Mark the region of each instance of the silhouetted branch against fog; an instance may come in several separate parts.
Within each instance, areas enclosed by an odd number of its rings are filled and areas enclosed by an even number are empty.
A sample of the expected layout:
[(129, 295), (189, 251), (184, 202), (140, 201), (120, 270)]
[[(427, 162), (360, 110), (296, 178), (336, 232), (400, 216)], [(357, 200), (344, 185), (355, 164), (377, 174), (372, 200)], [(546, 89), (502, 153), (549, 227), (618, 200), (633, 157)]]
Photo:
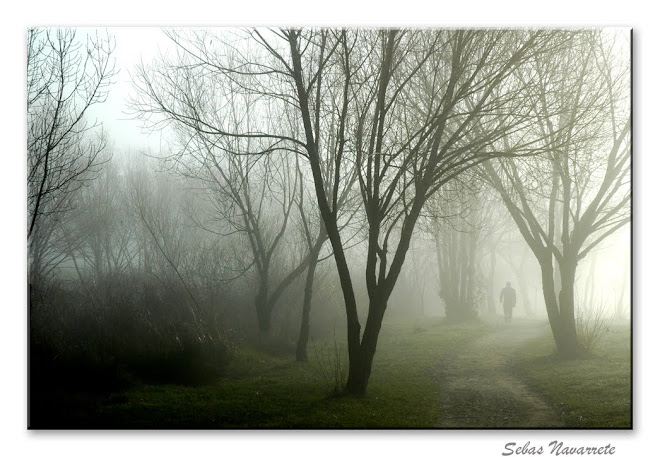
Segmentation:
[[(478, 32), (407, 32), (391, 31), (360, 31), (361, 45), (344, 49), (349, 67), (344, 66), (344, 80), (354, 101), (354, 110), (348, 109), (343, 122), (355, 126), (351, 152), (355, 158), (365, 214), (368, 222), (367, 285), (370, 301), (366, 326), (361, 338), (352, 285), (339, 234), (334, 232), (332, 206), (323, 190), (324, 178), (316, 163), (325, 152), (314, 139), (312, 94), (306, 92), (302, 59), (314, 44), (305, 31), (287, 31), (302, 119), (305, 128), (308, 155), (314, 176), (320, 208), (330, 236), (344, 293), (348, 319), (349, 365), (348, 391), (359, 394), (365, 391), (380, 327), (389, 297), (403, 265), (415, 224), (426, 201), (437, 189), (436, 184), (449, 176), (453, 177), (483, 160), (482, 149), (493, 141), (493, 137), (469, 139), (462, 134), (470, 124), (488, 114), (486, 107), (495, 88), (501, 85), (515, 67), (530, 58), (531, 52), (547, 52), (548, 48), (531, 46), (540, 39), (537, 34), (524, 39), (524, 33)], [(414, 59), (415, 44), (452, 52), (421, 53), (426, 60), (422, 65), (401, 65), (408, 59)], [(419, 113), (419, 102), (413, 110), (408, 103), (415, 98), (400, 96), (406, 92), (428, 101), (425, 112)], [(436, 81), (431, 91), (418, 92), (425, 81)], [(470, 112), (467, 101), (471, 98), (476, 100)], [(504, 126), (499, 129), (501, 136), (510, 126)], [(507, 46), (496, 46), (507, 37)], [(388, 246), (392, 239), (395, 244), (393, 249)], [(357, 69), (352, 73), (351, 62)], [(359, 83), (352, 83), (353, 76)]]
[(69, 193), (76, 190), (85, 180), (94, 178), (94, 173), (101, 164), (100, 155), (106, 144), (103, 134), (96, 122), (90, 124), (85, 115), (91, 106), (105, 101), (108, 89), (116, 73), (111, 55), (114, 49), (114, 42), (109, 35), (88, 37), (85, 42), (81, 42), (73, 29), (30, 29), (28, 33), (27, 68), (28, 162), (28, 237), (31, 236), (40, 217), (47, 216), (62, 209), (62, 199)]
[(95, 178), (102, 164), (109, 159), (102, 156), (107, 141), (100, 124), (90, 121), (87, 114), (90, 107), (105, 101), (109, 88), (116, 73), (111, 55), (114, 50), (114, 41), (109, 34), (89, 36), (81, 40), (73, 29), (29, 29), (27, 36), (27, 138), (28, 240), (31, 248), (30, 263), (30, 274), (34, 278), (47, 273), (48, 268), (59, 263), (53, 254), (47, 254), (47, 247), (53, 248), (56, 243), (54, 239), (54, 226), (70, 209), (70, 196), (86, 182)]
[[(284, 292), (307, 267), (317, 243), (311, 243), (307, 252), (294, 259), (282, 249), (289, 234), (293, 210), (302, 203), (297, 200), (303, 193), (302, 175), (295, 170), (294, 157), (274, 152), (291, 152), (291, 148), (282, 144), (283, 136), (257, 133), (261, 123), (287, 127), (290, 123), (276, 105), (266, 103), (256, 94), (243, 91), (236, 80), (218, 78), (216, 66), (208, 73), (208, 59), (199, 54), (205, 35), (192, 33), (191, 42), (171, 32), (170, 37), (183, 51), (173, 63), (163, 58), (151, 69), (141, 67), (136, 78), (142, 90), (134, 104), (139, 116), (159, 115), (176, 133), (176, 145), (171, 155), (161, 157), (173, 170), (200, 182), (206, 189), (206, 195), (214, 214), (199, 225), (213, 233), (234, 233), (244, 237), (250, 248), (257, 287), (254, 301), (259, 329), (267, 334), (271, 327), (271, 316), (275, 305)], [(247, 127), (248, 133), (224, 134), (238, 131)], [(189, 63), (189, 59), (195, 59), (196, 64)], [(182, 48), (184, 43), (192, 48)]]
[[(570, 50), (578, 33), (562, 31), (484, 30), (402, 30), (258, 29), (238, 31), (167, 32), (177, 51), (137, 70), (134, 82), (137, 94), (132, 103), (134, 114), (154, 130), (169, 125), (179, 132), (180, 146), (173, 159), (190, 174), (191, 170), (217, 189), (222, 201), (229, 201), (244, 220), (246, 233), (254, 245), (258, 245), (259, 206), (270, 198), (280, 198), (284, 225), (289, 215), (287, 196), (299, 195), (304, 175), (300, 174), (299, 184), (277, 162), (293, 154), (307, 158), (319, 213), (332, 247), (344, 298), (347, 320), (349, 361), (347, 393), (364, 395), (387, 303), (400, 274), (417, 223), (428, 200), (449, 183), (475, 167), (497, 157), (527, 157), (571, 143), (564, 136), (548, 144), (546, 135), (538, 134), (548, 124), (542, 116), (555, 115), (561, 119), (557, 135), (565, 135), (567, 119), (587, 119), (565, 112), (543, 99), (550, 90), (540, 87), (547, 76), (535, 70)], [(342, 208), (357, 203), (364, 218), (368, 246), (365, 272), (369, 303), (364, 331), (358, 316), (356, 298), (347, 258), (344, 228), (347, 212)], [(288, 179), (292, 187), (278, 188), (274, 181)], [(496, 177), (516, 176), (510, 167)], [(242, 170), (238, 178), (226, 175), (233, 170)], [(605, 204), (609, 192), (598, 199)]]
[[(487, 163), (484, 168), (489, 180), (501, 196), (513, 219), (538, 260), (542, 270), (544, 297), (559, 352), (570, 358), (580, 352), (575, 329), (574, 281), (578, 262), (600, 243), (630, 221), (630, 150), (629, 69), (628, 62), (617, 62), (611, 43), (616, 41), (612, 34), (601, 31), (577, 32), (570, 46), (551, 56), (533, 61), (534, 79), (539, 81), (540, 104), (535, 110), (537, 129), (530, 129), (527, 135), (537, 135), (543, 146), (543, 153), (526, 159), (502, 159), (496, 163)], [(557, 296), (555, 292), (555, 267), (561, 276), (561, 290)]]

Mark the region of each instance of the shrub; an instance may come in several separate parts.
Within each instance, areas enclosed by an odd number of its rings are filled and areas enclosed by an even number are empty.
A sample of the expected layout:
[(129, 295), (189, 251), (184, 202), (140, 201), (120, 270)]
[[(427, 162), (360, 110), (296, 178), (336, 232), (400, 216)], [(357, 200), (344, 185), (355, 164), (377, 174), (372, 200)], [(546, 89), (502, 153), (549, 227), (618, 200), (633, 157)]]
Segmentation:
[(576, 327), (578, 342), (587, 352), (592, 352), (596, 345), (606, 332), (608, 332), (613, 318), (612, 316), (607, 316), (605, 303), (601, 302), (599, 304), (589, 303), (584, 306), (577, 309), (576, 316)]
[(343, 392), (346, 384), (346, 370), (344, 362), (341, 355), (345, 352), (339, 345), (335, 336), (334, 341), (332, 346), (328, 345), (319, 349), (312, 339), (315, 358), (319, 368), (319, 372), (324, 383), (334, 396)]
[(107, 300), (89, 300), (95, 291), (90, 294), (77, 289), (67, 290), (58, 283), (30, 290), (30, 389), (35, 392), (40, 391), (67, 390), (73, 392), (89, 392), (110, 391), (124, 387), (127, 383), (137, 380), (153, 383), (171, 383), (194, 384), (210, 381), (223, 374), (229, 358), (228, 345), (220, 329), (214, 328), (215, 322), (192, 324), (182, 309), (186, 309), (184, 303), (167, 303), (155, 298), (159, 303), (147, 303), (140, 287), (130, 278), (123, 278), (121, 293), (106, 294)]

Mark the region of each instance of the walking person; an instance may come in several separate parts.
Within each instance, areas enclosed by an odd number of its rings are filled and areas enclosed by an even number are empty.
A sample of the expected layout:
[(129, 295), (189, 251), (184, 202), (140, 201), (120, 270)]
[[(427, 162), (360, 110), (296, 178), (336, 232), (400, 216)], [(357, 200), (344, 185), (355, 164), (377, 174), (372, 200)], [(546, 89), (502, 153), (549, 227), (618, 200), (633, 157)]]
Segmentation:
[(506, 323), (511, 323), (513, 307), (515, 307), (516, 301), (516, 294), (515, 289), (512, 288), (510, 282), (507, 282), (507, 286), (502, 289), (500, 296), (500, 301), (503, 305), (505, 320)]

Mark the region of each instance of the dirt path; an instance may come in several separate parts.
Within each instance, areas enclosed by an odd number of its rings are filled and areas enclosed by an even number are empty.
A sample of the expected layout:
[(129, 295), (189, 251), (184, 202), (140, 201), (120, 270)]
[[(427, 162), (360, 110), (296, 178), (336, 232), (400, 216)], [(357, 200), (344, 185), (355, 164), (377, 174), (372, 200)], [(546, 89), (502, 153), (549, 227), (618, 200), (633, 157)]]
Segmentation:
[(555, 411), (539, 396), (530, 389), (510, 368), (512, 357), (521, 346), (538, 336), (546, 329), (537, 322), (524, 321), (508, 325), (502, 324), (495, 332), (487, 334), (461, 349), (439, 360), (434, 369), (436, 377), (440, 384), (440, 404), (444, 412), (438, 427), (443, 428), (556, 428), (564, 426)]

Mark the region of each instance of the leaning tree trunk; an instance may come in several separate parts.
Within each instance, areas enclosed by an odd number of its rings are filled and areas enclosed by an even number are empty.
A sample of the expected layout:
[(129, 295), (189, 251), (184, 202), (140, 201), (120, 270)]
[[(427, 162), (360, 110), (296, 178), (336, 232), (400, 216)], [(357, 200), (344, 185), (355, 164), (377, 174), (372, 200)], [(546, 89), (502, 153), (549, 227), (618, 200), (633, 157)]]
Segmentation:
[(560, 324), (559, 307), (555, 291), (554, 272), (551, 256), (547, 261), (541, 263), (542, 283), (542, 289), (549, 321), (556, 347), (559, 349), (562, 342), (560, 336), (561, 329)]

